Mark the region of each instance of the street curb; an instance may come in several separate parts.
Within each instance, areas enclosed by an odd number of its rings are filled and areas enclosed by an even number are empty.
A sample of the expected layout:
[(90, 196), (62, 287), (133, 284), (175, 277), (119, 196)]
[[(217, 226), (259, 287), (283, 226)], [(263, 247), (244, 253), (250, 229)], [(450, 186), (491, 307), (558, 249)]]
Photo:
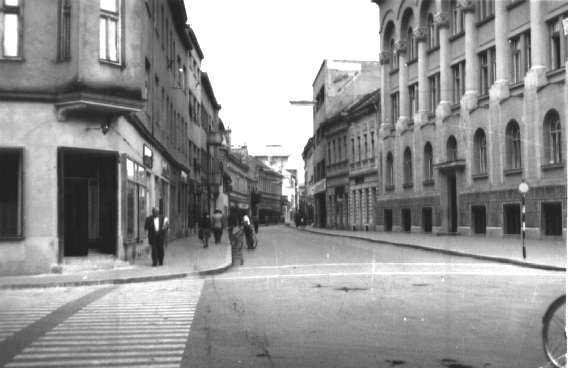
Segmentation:
[(207, 270), (167, 274), (138, 276), (99, 280), (89, 280), (57, 281), (45, 283), (12, 284), (10, 285), (0, 285), (0, 290), (9, 290), (28, 289), (35, 288), (39, 289), (43, 288), (66, 287), (88, 286), (107, 285), (115, 285), (146, 282), (163, 281), (185, 278), (191, 276), (200, 276), (202, 277), (222, 273), (228, 270), (232, 265), (232, 259), (231, 248), (228, 246), (228, 256), (223, 264), (216, 268)]
[(544, 265), (536, 263), (519, 261), (507, 258), (475, 254), (443, 249), (427, 247), (414, 244), (392, 242), (392, 241), (372, 239), (355, 235), (326, 233), (313, 230), (305, 229), (301, 230), (297, 228), (297, 231), (305, 231), (310, 233), (335, 237), (351, 238), (352, 239), (365, 241), (369, 242), (403, 247), (451, 255), (495, 262), (509, 264), (529, 268), (551, 271), (561, 271), (566, 272), (566, 268), (556, 266)]

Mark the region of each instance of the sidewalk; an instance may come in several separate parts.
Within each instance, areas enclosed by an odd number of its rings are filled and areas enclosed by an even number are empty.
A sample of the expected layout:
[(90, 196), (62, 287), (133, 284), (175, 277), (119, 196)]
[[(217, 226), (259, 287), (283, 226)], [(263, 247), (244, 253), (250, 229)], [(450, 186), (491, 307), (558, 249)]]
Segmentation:
[(336, 236), (387, 244), (468, 257), (485, 260), (511, 264), (526, 267), (549, 270), (566, 271), (566, 242), (562, 240), (534, 240), (530, 239), (525, 240), (526, 254), (526, 260), (522, 256), (522, 246), (520, 238), (490, 238), (471, 236), (441, 236), (418, 233), (390, 233), (384, 232), (337, 230), (306, 227), (305, 231), (332, 236)]
[(212, 237), (209, 247), (204, 249), (200, 240), (194, 235), (169, 242), (165, 251), (164, 266), (158, 267), (151, 267), (151, 260), (150, 255), (140, 257), (130, 264), (123, 262), (117, 261), (114, 268), (103, 270), (89, 270), (73, 267), (64, 267), (62, 274), (46, 274), (26, 276), (12, 276), (0, 277), (0, 289), (13, 289), (39, 287), (56, 287), (107, 284), (115, 284), (150, 281), (166, 280), (185, 277), (191, 275), (198, 276), (222, 272), (229, 268), (232, 262), (231, 249), (226, 233), (224, 233), (221, 244), (215, 244)]

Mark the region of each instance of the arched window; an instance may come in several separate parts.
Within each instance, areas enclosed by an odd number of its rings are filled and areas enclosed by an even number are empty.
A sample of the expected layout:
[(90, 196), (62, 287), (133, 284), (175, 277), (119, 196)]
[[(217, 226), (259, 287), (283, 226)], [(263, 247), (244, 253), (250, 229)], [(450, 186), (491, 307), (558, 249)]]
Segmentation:
[(551, 110), (546, 115), (544, 121), (544, 134), (545, 164), (557, 164), (562, 162), (562, 152), (561, 127), (560, 118), (556, 110)]
[(424, 181), (428, 182), (433, 180), (433, 154), (432, 145), (428, 142), (427, 142), (424, 147)]
[(388, 152), (386, 158), (386, 174), (385, 172), (386, 178), (386, 185), (389, 186), (393, 186), (394, 184), (394, 172), (393, 157), (391, 152)]
[(390, 42), (390, 48), (392, 60), (392, 69), (398, 69), (398, 54), (395, 49), (395, 43), (394, 39), (391, 39)]
[(434, 48), (438, 46), (438, 37), (436, 29), (436, 24), (435, 26), (433, 15), (430, 13), (427, 18), (428, 26), (428, 36), (429, 48)]
[(475, 174), (487, 174), (487, 149), (486, 136), (483, 129), (478, 129), (474, 136), (474, 169)]
[(522, 169), (521, 152), (521, 142), (520, 129), (518, 123), (513, 120), (507, 125), (506, 132), (506, 147), (507, 169)]
[(449, 161), (456, 161), (457, 159), (457, 143), (456, 139), (453, 135), (448, 138), (446, 147), (447, 159)]
[(413, 181), (412, 162), (412, 158), (411, 151), (409, 147), (406, 147), (403, 157), (403, 164), (404, 184), (407, 185), (411, 185)]
[(407, 31), (407, 44), (408, 56), (408, 60), (412, 60), (416, 58), (417, 57), (417, 53), (415, 47), (415, 39), (413, 35), (413, 30), (410, 26)]

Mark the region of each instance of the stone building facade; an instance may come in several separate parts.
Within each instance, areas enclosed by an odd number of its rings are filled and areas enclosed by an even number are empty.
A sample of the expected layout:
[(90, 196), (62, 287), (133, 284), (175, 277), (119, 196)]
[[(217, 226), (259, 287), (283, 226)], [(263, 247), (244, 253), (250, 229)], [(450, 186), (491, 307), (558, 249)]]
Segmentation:
[(527, 196), (527, 237), (566, 237), (566, 118), (568, 111), (568, 90), (566, 84), (567, 38), (562, 23), (568, 15), (568, 3), (557, 1), (527, 0), (495, 1), (447, 0), (424, 0), (412, 1), (372, 0), (380, 6), (381, 21), (381, 128), (377, 139), (381, 182), (377, 189), (377, 221), (380, 230), (508, 236), (519, 234), (521, 198), (517, 188), (523, 179), (531, 186)]
[(154, 206), (171, 219), (170, 237), (185, 236), (190, 226), (191, 177), (196, 180), (191, 163), (198, 152), (188, 143), (195, 133), (189, 130), (192, 123), (199, 118), (199, 111), (191, 115), (188, 107), (199, 77), (199, 64), (202, 56), (191, 29), (186, 25), (187, 17), (183, 1), (81, 0), (72, 1), (14, 0), (0, 7), (0, 17), (11, 20), (1, 29), (0, 66), (0, 159), (3, 178), (0, 184), (0, 274), (25, 274), (47, 272), (55, 265), (62, 265), (72, 259), (92, 256), (125, 259), (135, 255), (135, 244), (145, 244), (144, 220)]

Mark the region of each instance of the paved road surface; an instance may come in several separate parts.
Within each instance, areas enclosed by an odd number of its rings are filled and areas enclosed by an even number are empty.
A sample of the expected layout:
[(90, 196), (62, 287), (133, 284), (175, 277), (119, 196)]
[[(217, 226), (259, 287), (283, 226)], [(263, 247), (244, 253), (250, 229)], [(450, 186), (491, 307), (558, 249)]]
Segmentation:
[(539, 367), (545, 364), (540, 339), (541, 318), (548, 304), (564, 290), (565, 273), (540, 271), (363, 242), (314, 235), (282, 227), (261, 228), (258, 249), (244, 252), (244, 264), (216, 277), (114, 286), (4, 291), (0, 295), (0, 366), (13, 367), (70, 367), (74, 366), (155, 367), (444, 367), (454, 368), (483, 367)]

